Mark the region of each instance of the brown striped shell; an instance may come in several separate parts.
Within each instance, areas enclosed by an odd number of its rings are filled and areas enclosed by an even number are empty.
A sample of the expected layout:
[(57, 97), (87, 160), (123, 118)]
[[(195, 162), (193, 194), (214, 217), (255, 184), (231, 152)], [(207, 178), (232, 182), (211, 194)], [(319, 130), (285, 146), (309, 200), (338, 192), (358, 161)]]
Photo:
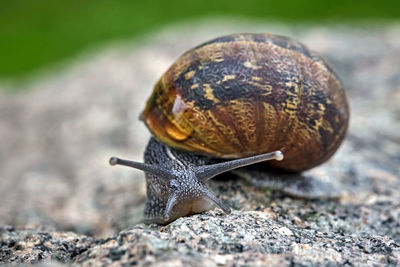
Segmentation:
[(174, 147), (222, 158), (236, 158), (279, 150), (284, 153), (285, 159), (268, 163), (290, 171), (301, 171), (318, 165), (330, 158), (342, 142), (348, 126), (349, 110), (345, 93), (337, 76), (321, 57), (312, 52), (302, 44), (289, 38), (270, 34), (238, 34), (217, 38), (194, 48), (182, 55), (167, 71), (157, 83), (141, 117), (153, 134), (160, 140)]

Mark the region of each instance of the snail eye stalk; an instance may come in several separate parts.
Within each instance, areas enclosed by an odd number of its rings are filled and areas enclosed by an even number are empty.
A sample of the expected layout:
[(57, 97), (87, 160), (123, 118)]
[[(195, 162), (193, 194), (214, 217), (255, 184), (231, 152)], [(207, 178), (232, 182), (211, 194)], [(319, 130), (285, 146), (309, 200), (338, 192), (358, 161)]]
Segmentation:
[[(200, 166), (194, 168), (195, 175), (199, 181), (205, 182), (218, 175), (231, 170), (264, 161), (271, 160), (282, 160), (284, 157), (281, 151), (274, 151), (274, 152), (253, 156), (245, 158), (237, 159), (215, 164)], [(126, 160), (115, 157), (110, 157), (109, 164), (113, 166), (116, 165), (121, 165), (130, 167), (138, 169), (158, 176), (166, 181), (170, 181), (170, 180), (175, 178), (174, 174), (169, 170), (158, 166), (134, 161)]]
[(109, 164), (113, 166), (117, 165), (121, 165), (134, 168), (137, 169), (156, 175), (166, 181), (170, 181), (170, 180), (175, 178), (175, 176), (168, 170), (160, 167), (156, 165), (153, 165), (139, 162), (121, 159), (116, 157), (111, 157), (109, 160)]
[(273, 152), (244, 158), (232, 160), (220, 163), (209, 165), (200, 166), (195, 168), (196, 177), (203, 182), (207, 181), (216, 176), (222, 173), (238, 168), (268, 160), (279, 160), (277, 161), (283, 160), (284, 157), (281, 151), (275, 151)]

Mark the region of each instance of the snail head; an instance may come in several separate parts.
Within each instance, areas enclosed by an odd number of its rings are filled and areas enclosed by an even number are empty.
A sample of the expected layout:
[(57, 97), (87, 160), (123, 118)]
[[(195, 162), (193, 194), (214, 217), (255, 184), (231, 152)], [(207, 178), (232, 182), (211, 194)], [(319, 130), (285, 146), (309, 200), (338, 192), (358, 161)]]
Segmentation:
[(150, 221), (156, 221), (160, 223), (167, 223), (185, 215), (202, 212), (211, 208), (209, 203), (213, 203), (220, 208), (227, 214), (231, 212), (230, 208), (213, 194), (207, 187), (205, 182), (218, 175), (231, 170), (260, 162), (270, 160), (283, 160), (283, 154), (279, 151), (275, 151), (270, 153), (262, 154), (245, 158), (231, 160), (219, 163), (201, 166), (183, 165), (182, 168), (171, 170), (158, 165), (144, 163), (121, 159), (116, 157), (111, 157), (109, 161), (110, 165), (122, 165), (138, 169), (144, 171), (151, 177), (156, 177), (157, 181), (161, 181), (163, 185), (160, 195), (166, 196), (162, 213), (159, 219)]

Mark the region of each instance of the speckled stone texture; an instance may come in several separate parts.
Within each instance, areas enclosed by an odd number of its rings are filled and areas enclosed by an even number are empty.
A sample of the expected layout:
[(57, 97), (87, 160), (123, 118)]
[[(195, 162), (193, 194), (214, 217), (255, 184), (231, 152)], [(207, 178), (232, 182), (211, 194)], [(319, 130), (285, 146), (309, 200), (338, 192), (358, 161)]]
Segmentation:
[[(270, 265), (383, 265), (400, 266), (400, 25), (370, 25), (354, 28), (341, 26), (297, 27), (276, 24), (230, 23), (218, 21), (194, 23), (185, 27), (172, 26), (132, 44), (114, 44), (89, 55), (81, 56), (79, 61), (64, 67), (54, 66), (55, 72), (42, 73), (40, 77), (20, 87), (23, 93), (15, 94), (0, 93), (0, 197), (0, 263), (36, 263), (93, 265), (128, 264), (167, 266)], [(140, 223), (145, 199), (145, 182), (143, 172), (120, 167), (111, 168), (107, 163), (109, 156), (115, 155), (140, 161), (150, 133), (137, 118), (153, 85), (170, 64), (185, 50), (214, 37), (235, 32), (260, 32), (264, 31), (290, 36), (301, 41), (324, 56), (332, 65), (344, 82), (350, 102), (351, 116), (349, 132), (343, 145), (329, 162), (305, 173), (318, 179), (336, 181), (343, 193), (339, 200), (303, 200), (286, 196), (281, 193), (252, 186), (246, 181), (227, 175), (209, 183), (214, 193), (234, 209), (229, 217), (217, 209), (202, 214), (181, 218), (167, 226), (145, 225)], [(1, 88), (16, 86), (2, 83)]]

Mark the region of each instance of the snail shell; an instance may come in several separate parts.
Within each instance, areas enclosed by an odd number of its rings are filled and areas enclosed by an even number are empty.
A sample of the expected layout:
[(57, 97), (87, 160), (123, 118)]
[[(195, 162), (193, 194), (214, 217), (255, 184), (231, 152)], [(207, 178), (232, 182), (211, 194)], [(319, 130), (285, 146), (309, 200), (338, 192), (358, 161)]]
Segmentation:
[(300, 43), (289, 38), (270, 34), (238, 34), (225, 36), (209, 41), (186, 52), (170, 67), (157, 83), (141, 117), (152, 133), (158, 139), (172, 147), (220, 158), (239, 158), (279, 150), (285, 155), (284, 161), (270, 161), (269, 164), (291, 171), (302, 171), (323, 163), (332, 156), (343, 140), (347, 129), (349, 117), (349, 109), (345, 93), (339, 78), (323, 59)]

